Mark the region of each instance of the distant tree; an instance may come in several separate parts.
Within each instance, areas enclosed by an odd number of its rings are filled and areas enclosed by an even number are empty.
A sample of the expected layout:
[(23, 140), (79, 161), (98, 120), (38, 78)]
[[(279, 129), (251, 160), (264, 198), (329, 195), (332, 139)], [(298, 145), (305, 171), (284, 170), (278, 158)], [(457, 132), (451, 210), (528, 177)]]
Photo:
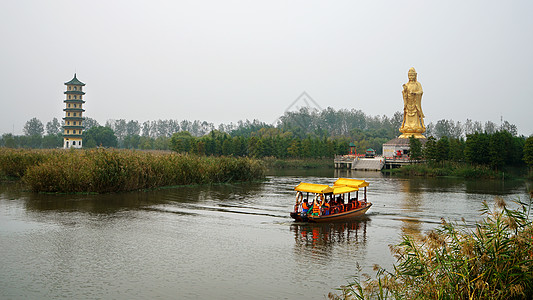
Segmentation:
[(494, 123), (490, 121), (487, 121), (484, 126), (484, 129), (485, 133), (490, 134), (491, 134), (495, 133), (497, 129), (497, 125)]
[(413, 134), (409, 139), (410, 151), (410, 158), (413, 160), (420, 160), (422, 157), (422, 144), (419, 139), (415, 138)]
[(489, 149), (490, 138), (489, 134), (485, 133), (475, 132), (474, 134), (468, 135), (465, 144), (464, 155), (467, 162), (475, 164), (489, 164)]
[(425, 144), (423, 149), (424, 157), (428, 160), (432, 161), (436, 161), (438, 157), (437, 148), (437, 142), (435, 138), (433, 136), (429, 136)]
[(533, 136), (531, 136), (526, 139), (523, 150), (523, 159), (526, 164), (530, 170), (530, 173), (533, 168)]
[(3, 146), (9, 148), (16, 148), (16, 141), (14, 135), (10, 133), (6, 134), (3, 134), (2, 137)]
[(142, 136), (145, 137), (150, 137), (150, 121), (145, 121), (144, 123), (143, 121), (142, 128)]
[(49, 149), (58, 148), (62, 146), (63, 144), (63, 138), (61, 134), (47, 134), (49, 135), (45, 135), (42, 139), (42, 147), (45, 148)]
[(82, 123), (84, 128), (84, 130), (88, 130), (94, 127), (100, 126), (100, 125), (95, 119), (88, 117), (84, 117), (84, 119)]
[(191, 151), (191, 149), (193, 137), (188, 131), (180, 131), (182, 132), (178, 132), (174, 133), (170, 139), (169, 144), (170, 150), (180, 153), (192, 152)]
[(61, 133), (61, 125), (58, 120), (58, 119), (54, 117), (52, 120), (52, 121), (47, 122), (46, 127), (46, 131), (47, 135), (56, 135), (60, 133)]
[(37, 136), (41, 137), (43, 135), (44, 131), (44, 127), (42, 122), (36, 118), (35, 117), (26, 122), (26, 123), (23, 130), (25, 135), (28, 136)]
[(232, 155), (234, 153), (233, 150), (233, 144), (231, 139), (226, 139), (223, 141), (222, 148), (222, 154), (226, 156)]
[(144, 135), (139, 138), (139, 148), (145, 150), (153, 149), (153, 143), (154, 143), (153, 139), (148, 136), (144, 136)]
[(84, 147), (88, 148), (93, 147), (99, 146), (108, 147), (116, 147), (118, 143), (117, 138), (111, 128), (104, 126), (97, 126), (83, 132), (84, 140), (85, 140)]
[(435, 136), (439, 139), (445, 136), (453, 138), (459, 138), (463, 135), (463, 130), (460, 122), (454, 123), (454, 121), (452, 120), (447, 120), (441, 119), (443, 120), (439, 120), (435, 126), (434, 131)]
[(130, 120), (126, 125), (126, 136), (136, 136), (140, 135), (141, 126), (140, 126), (138, 121)]
[(160, 136), (154, 139), (154, 149), (159, 150), (169, 150), (169, 138), (165, 136)]
[(463, 138), (452, 138), (454, 139), (450, 139), (450, 149), (449, 156), (450, 160), (459, 162), (460, 161), (464, 161), (464, 156), (465, 142)]
[(438, 140), (436, 145), (437, 147), (437, 162), (443, 162), (449, 160), (450, 147), (450, 143), (448, 137), (444, 136)]
[(517, 126), (513, 124), (511, 124), (507, 121), (504, 121), (501, 126), (501, 128), (500, 130), (509, 132), (512, 136), (517, 136), (518, 133)]
[(139, 148), (140, 144), (140, 139), (142, 138), (138, 135), (129, 135), (125, 136), (122, 142), (122, 147), (124, 148), (131, 149), (135, 149)]

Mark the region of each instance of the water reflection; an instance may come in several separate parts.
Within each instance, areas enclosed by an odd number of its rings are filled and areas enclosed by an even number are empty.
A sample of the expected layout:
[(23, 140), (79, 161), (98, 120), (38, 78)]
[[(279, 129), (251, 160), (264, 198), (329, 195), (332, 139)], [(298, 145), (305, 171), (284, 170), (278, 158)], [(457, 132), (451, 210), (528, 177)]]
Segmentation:
[[(415, 180), (403, 180), (401, 185), (401, 189), (400, 194), (403, 195), (400, 207), (408, 213), (405, 215), (415, 215), (421, 211), (421, 206), (423, 200), (421, 194), (421, 181)], [(420, 220), (416, 217), (408, 217), (410, 218), (403, 217), (402, 219), (401, 217), (402, 225), (401, 229), (403, 234), (414, 235), (420, 234), (422, 229)]]
[(24, 200), (25, 207), (28, 211), (41, 212), (49, 211), (62, 212), (78, 212), (100, 214), (110, 214), (126, 210), (135, 210), (156, 205), (172, 203), (196, 203), (208, 200), (226, 200), (228, 206), (235, 202), (244, 203), (258, 198), (262, 192), (265, 184), (264, 182), (226, 184), (206, 186), (185, 186), (146, 191), (138, 191), (121, 193), (99, 194), (51, 194), (33, 193), (25, 191), (18, 185), (0, 184), (0, 199), (19, 199)]
[[(354, 257), (359, 257), (360, 251), (366, 245), (367, 239), (367, 224), (371, 219), (365, 218), (339, 223), (296, 223), (292, 225), (290, 229), (294, 236), (294, 256), (298, 265), (307, 264), (312, 260), (326, 262), (336, 261), (346, 259), (352, 261)], [(336, 255), (338, 249), (341, 249), (339, 255)]]
[(346, 222), (338, 223), (296, 223), (291, 226), (291, 230), (294, 234), (296, 248), (319, 247), (330, 247), (335, 244), (353, 243), (360, 244), (366, 244), (366, 238), (367, 222), (371, 222), (368, 217), (364, 217)]

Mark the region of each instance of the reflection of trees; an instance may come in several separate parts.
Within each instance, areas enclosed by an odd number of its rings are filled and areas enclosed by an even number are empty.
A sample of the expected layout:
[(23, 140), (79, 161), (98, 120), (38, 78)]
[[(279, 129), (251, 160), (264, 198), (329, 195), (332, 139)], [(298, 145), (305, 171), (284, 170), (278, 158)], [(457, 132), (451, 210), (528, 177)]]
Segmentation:
[(303, 223), (293, 224), (290, 229), (294, 233), (295, 243), (295, 253), (305, 258), (315, 255), (317, 253), (329, 253), (334, 246), (340, 244), (352, 244), (356, 246), (365, 245), (367, 240), (366, 237), (367, 222), (371, 222), (367, 216), (362, 218), (340, 223)]
[(25, 200), (25, 206), (30, 211), (73, 211), (95, 213), (113, 213), (125, 210), (133, 210), (143, 207), (159, 204), (165, 204), (170, 202), (189, 203), (193, 203), (207, 199), (225, 200), (230, 199), (255, 199), (265, 185), (261, 182), (257, 183), (241, 183), (231, 184), (187, 186), (160, 189), (156, 190), (103, 194), (46, 194), (26, 192), (19, 184), (4, 184), (0, 185), (0, 196), (5, 199), (21, 199)]

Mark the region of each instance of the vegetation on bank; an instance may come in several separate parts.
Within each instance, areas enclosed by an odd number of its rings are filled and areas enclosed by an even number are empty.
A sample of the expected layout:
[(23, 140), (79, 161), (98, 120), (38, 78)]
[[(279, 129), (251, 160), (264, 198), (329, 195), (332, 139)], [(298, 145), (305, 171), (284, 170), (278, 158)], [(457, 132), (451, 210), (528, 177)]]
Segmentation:
[(204, 157), (171, 153), (157, 153), (122, 150), (93, 149), (89, 150), (17, 150), (2, 148), (0, 152), (0, 173), (6, 176), (22, 178), (32, 191), (39, 192), (64, 192), (68, 193), (83, 192), (93, 192), (102, 193), (148, 189), (166, 186), (196, 184), (205, 184), (255, 180), (264, 178), (265, 169), (264, 164), (258, 160), (246, 158), (218, 157)]
[(515, 210), (509, 209), (501, 198), (497, 198), (497, 207), (492, 211), (485, 202), (482, 211), (483, 219), (472, 229), (443, 221), (440, 227), (421, 237), (402, 235), (402, 242), (390, 248), (397, 261), (391, 272), (376, 266), (377, 274), (375, 280), (364, 274), (365, 279), (356, 276), (353, 282), (340, 288), (340, 295), (330, 294), (329, 299), (533, 299), (533, 226), (531, 218), (531, 197), (528, 203), (518, 202), (519, 208)]
[(331, 158), (313, 159), (295, 159), (297, 158), (289, 159), (280, 159), (273, 157), (266, 157), (262, 159), (268, 169), (323, 169), (328, 168), (333, 169), (334, 165)]
[(505, 177), (505, 173), (493, 169), (487, 166), (481, 165), (474, 165), (463, 163), (448, 162), (441, 164), (422, 163), (409, 165), (405, 165), (397, 169), (384, 170), (384, 172), (388, 172), (392, 174), (398, 174), (404, 176), (423, 176), (427, 177), (448, 176), (467, 178), (476, 178), (499, 179)]
[(533, 136), (526, 139), (522, 137), (517, 137), (506, 131), (497, 131), (491, 134), (487, 133), (474, 133), (466, 136), (467, 140), (459, 139), (451, 139), (445, 136), (437, 140), (430, 136), (423, 146), (419, 140), (410, 138), (410, 150), (409, 157), (414, 160), (423, 160), (426, 162), (404, 166), (401, 168), (387, 172), (410, 176), (455, 176), (467, 178), (504, 178), (510, 168), (517, 168), (529, 167), (531, 177), (533, 166)]

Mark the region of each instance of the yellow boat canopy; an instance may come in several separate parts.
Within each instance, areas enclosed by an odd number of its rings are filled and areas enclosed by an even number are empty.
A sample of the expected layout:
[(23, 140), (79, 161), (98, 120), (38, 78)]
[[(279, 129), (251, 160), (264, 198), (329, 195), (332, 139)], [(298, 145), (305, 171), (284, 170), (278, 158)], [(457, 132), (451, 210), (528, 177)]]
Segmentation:
[(369, 186), (369, 183), (364, 180), (353, 179), (345, 178), (339, 178), (336, 182), (335, 180), (334, 186), (347, 186), (349, 187), (360, 188)]
[(307, 183), (302, 182), (297, 186), (294, 189), (297, 191), (304, 192), (308, 192), (318, 194), (325, 194), (332, 193), (335, 195), (353, 192), (357, 191), (358, 189), (357, 187), (341, 186), (335, 186), (331, 187), (327, 185)]
[(358, 190), (358, 188), (345, 186), (333, 186), (333, 194), (336, 195), (341, 194), (354, 192)]
[(333, 192), (333, 188), (332, 188), (327, 185), (318, 184), (306, 183), (303, 182), (294, 188), (297, 191), (304, 192), (308, 192), (320, 194), (330, 193)]

